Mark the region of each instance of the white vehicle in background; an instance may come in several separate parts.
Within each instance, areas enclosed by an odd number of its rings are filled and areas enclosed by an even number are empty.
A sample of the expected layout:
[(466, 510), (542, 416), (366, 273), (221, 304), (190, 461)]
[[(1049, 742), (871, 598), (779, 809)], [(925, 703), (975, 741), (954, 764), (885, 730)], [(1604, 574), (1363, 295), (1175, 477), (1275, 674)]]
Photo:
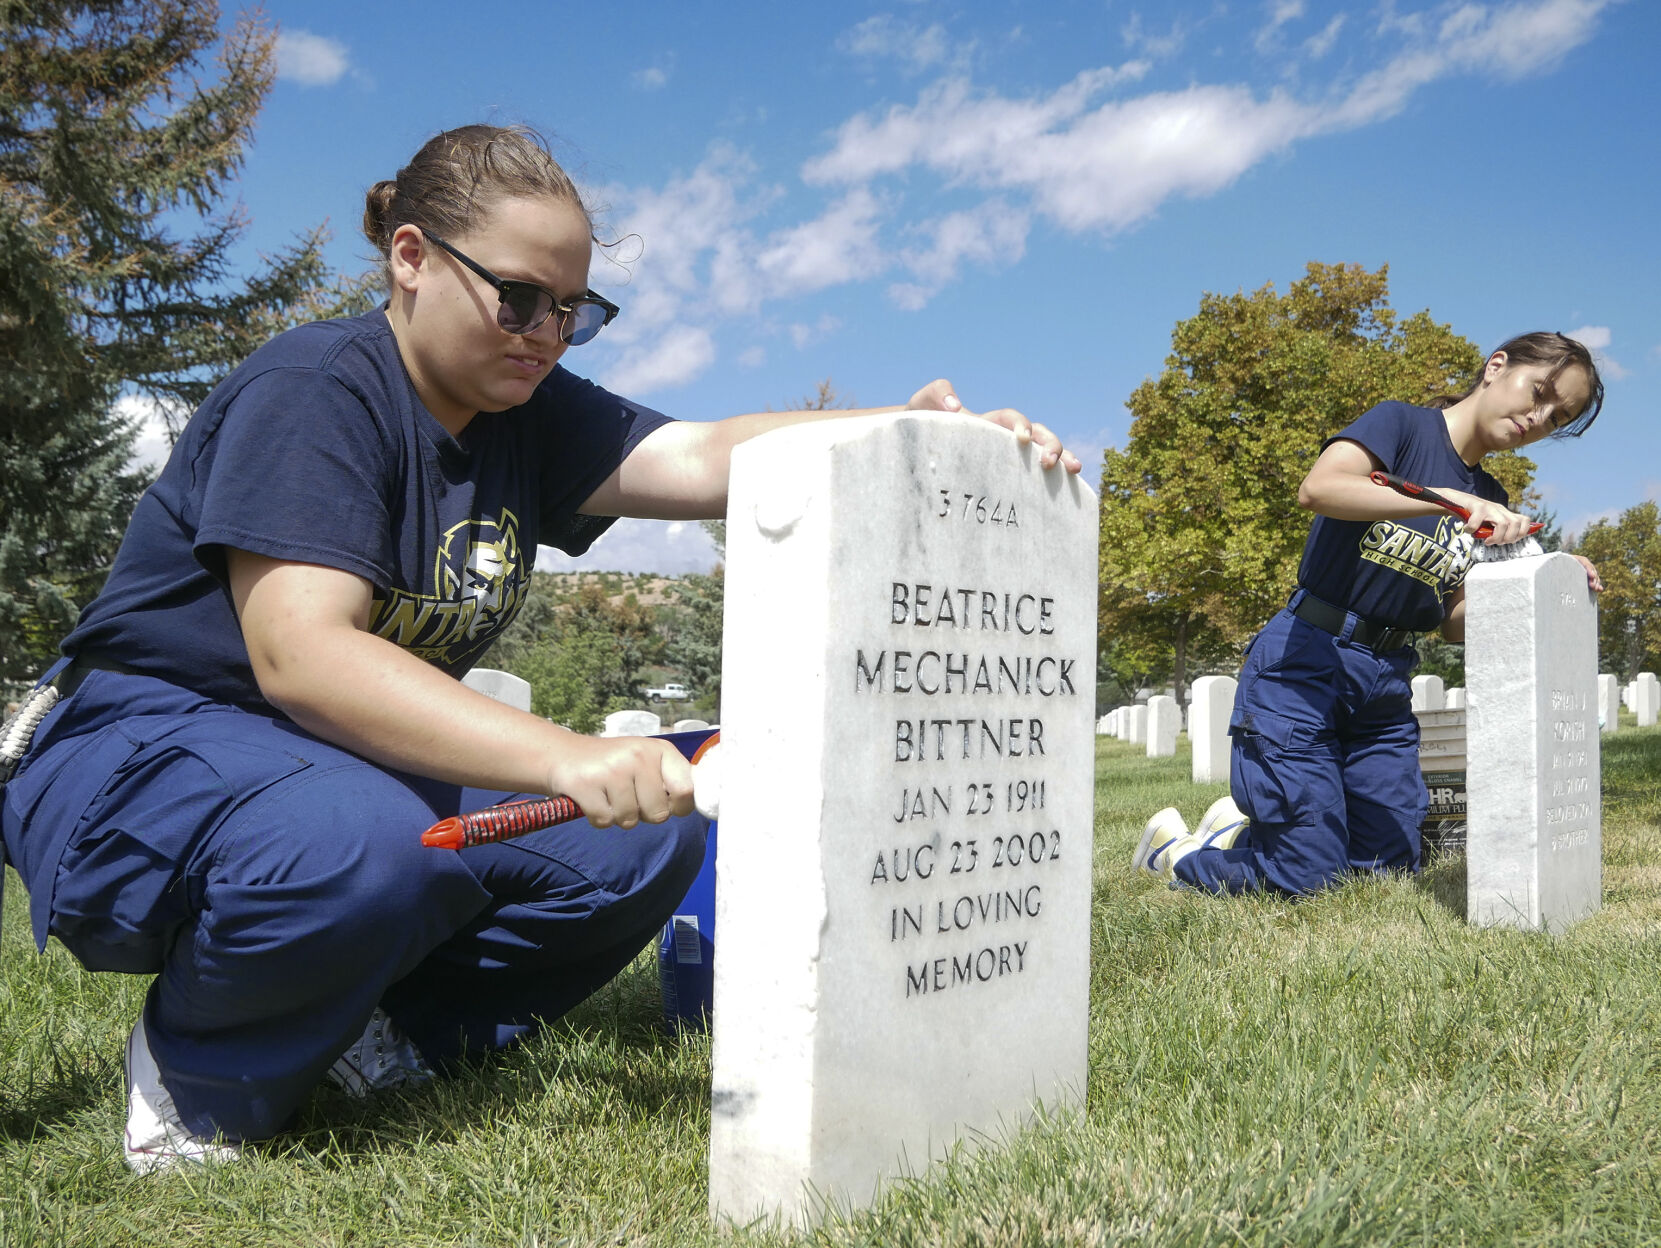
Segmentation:
[(663, 686), (646, 689), (645, 693), (648, 700), (661, 702), (676, 701), (686, 701), (690, 699), (691, 694), (687, 687), (679, 683), (668, 683)]

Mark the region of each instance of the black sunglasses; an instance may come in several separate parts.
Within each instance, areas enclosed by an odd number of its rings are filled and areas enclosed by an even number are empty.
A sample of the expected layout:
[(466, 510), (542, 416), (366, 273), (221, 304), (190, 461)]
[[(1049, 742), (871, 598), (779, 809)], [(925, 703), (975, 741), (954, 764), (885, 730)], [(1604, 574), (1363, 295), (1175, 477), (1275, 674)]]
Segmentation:
[(536, 284), (500, 278), (432, 232), (423, 230), (425, 237), (476, 273), (497, 290), (499, 301), (497, 324), (509, 334), (530, 334), (557, 312), (560, 337), (569, 346), (581, 345), (591, 340), (618, 315), (619, 307), (590, 290), (570, 303), (561, 303), (552, 292)]

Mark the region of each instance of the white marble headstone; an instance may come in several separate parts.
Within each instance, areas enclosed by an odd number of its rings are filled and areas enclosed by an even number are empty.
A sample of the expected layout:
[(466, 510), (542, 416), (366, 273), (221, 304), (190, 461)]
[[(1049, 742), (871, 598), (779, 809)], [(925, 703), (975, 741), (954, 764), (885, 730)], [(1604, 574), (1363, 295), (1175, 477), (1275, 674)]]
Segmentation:
[(1445, 707), (1444, 682), (1440, 676), (1432, 675), (1420, 675), (1412, 678), (1412, 708), (1415, 712), (1441, 710)]
[[(744, 1222), (759, 1214), (811, 1222), (826, 1201), (863, 1206), (886, 1178), (919, 1171), (958, 1141), (995, 1140), (1016, 1129), (1035, 1107), (1079, 1098), (1086, 1083), (1093, 813), (1097, 504), (1079, 478), (1038, 469), (1036, 449), (973, 417), (902, 414), (799, 425), (758, 438), (734, 451), (727, 526), (721, 839), (718, 867), (710, 1190), (711, 1213)], [(784, 691), (798, 714), (779, 715)]]
[(1146, 704), (1139, 704), (1127, 709), (1128, 723), (1128, 732), (1127, 741), (1134, 745), (1145, 745), (1147, 740), (1148, 718), (1148, 708)]
[(1189, 731), (1193, 751), (1191, 777), (1194, 783), (1214, 783), (1228, 780), (1230, 773), (1230, 741), (1228, 730), (1237, 684), (1234, 678), (1224, 675), (1202, 676), (1194, 682)]
[(1638, 674), (1633, 686), (1633, 709), (1639, 727), (1654, 726), (1661, 712), (1661, 684), (1654, 673), (1644, 672)]
[(1455, 710), (1464, 709), (1467, 704), (1467, 696), (1466, 689), (1462, 686), (1456, 686), (1444, 690), (1444, 709)]
[(1598, 715), (1602, 731), (1608, 733), (1617, 731), (1619, 724), (1619, 716), (1620, 704), (1618, 679), (1612, 674), (1599, 674), (1597, 678), (1598, 686)]
[(671, 730), (677, 733), (681, 732), (702, 730), (710, 727), (709, 722), (696, 718), (689, 718), (675, 721)]
[(462, 683), (468, 687), (495, 700), (527, 712), (531, 710), (532, 690), (530, 683), (515, 674), (495, 669), (473, 668), (462, 679)]
[(1596, 609), (1582, 565), (1566, 554), (1557, 554), (1475, 565), (1466, 583), (1467, 761), (1467, 916), (1471, 923), (1559, 931), (1601, 906), (1601, 807), (1596, 668), (1597, 662)]
[(1147, 708), (1147, 743), (1146, 752), (1148, 757), (1171, 757), (1175, 755), (1177, 739), (1181, 724), (1181, 711), (1174, 697), (1162, 694), (1150, 697)]
[(642, 710), (627, 710), (612, 713), (605, 717), (602, 737), (645, 736), (655, 735), (662, 732), (661, 718), (657, 714)]

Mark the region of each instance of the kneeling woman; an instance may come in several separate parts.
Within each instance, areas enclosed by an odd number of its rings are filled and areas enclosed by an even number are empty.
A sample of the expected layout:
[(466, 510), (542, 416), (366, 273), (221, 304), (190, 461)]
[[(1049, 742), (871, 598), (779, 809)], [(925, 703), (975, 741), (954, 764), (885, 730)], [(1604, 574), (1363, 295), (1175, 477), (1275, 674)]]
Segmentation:
[[(1531, 332), (1493, 351), (1471, 391), (1440, 409), (1397, 402), (1380, 403), (1327, 442), (1299, 490), (1299, 505), (1316, 512), (1291, 601), (1250, 644), (1231, 716), (1231, 797), (1219, 800), (1190, 834), (1176, 809), (1161, 811), (1150, 820), (1133, 860), (1134, 867), (1180, 884), (1217, 893), (1267, 890), (1302, 896), (1333, 883), (1345, 873), (1419, 869), (1427, 794), (1418, 763), (1419, 730), (1411, 705), (1410, 675), (1417, 662), (1414, 635), (1439, 628), (1452, 643), (1464, 641), (1464, 582), (1474, 551), (1471, 533), (1490, 522), (1492, 547), (1524, 540), (1530, 520), (1509, 509), (1506, 491), (1479, 465), (1484, 455), (1586, 431), (1602, 407), (1603, 386), (1586, 347), (1560, 334)], [(1405, 498), (1369, 479), (1379, 469), (1431, 488), (1471, 511), (1464, 524), (1433, 503)], [(1593, 565), (1583, 560), (1593, 592), (1602, 588)], [(1409, 548), (1434, 557), (1408, 558)]]

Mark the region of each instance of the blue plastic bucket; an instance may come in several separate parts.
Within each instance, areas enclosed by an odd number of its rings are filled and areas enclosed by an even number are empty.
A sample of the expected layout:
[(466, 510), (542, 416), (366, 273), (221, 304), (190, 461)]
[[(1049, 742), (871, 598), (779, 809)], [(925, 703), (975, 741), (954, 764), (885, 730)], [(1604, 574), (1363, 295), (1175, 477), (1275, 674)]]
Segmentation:
[[(659, 943), (659, 970), (665, 1025), (671, 1032), (705, 1030), (712, 1014), (717, 824), (712, 820), (708, 830), (704, 861), (690, 889), (665, 925)], [(688, 758), (717, 730), (710, 729), (662, 735)]]

